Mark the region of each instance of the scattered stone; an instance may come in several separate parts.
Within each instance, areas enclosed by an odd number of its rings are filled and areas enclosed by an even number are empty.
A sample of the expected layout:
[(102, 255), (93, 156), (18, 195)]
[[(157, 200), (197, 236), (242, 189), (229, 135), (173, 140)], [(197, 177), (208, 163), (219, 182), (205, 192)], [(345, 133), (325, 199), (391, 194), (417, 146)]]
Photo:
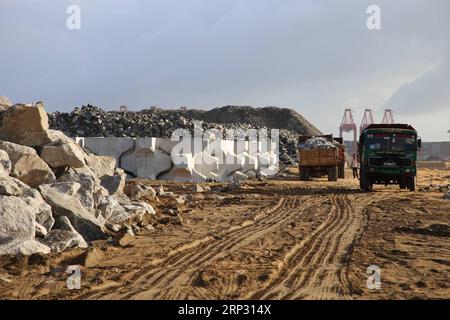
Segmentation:
[(177, 197), (174, 198), (174, 199), (178, 205), (182, 205), (185, 204), (186, 200), (186, 196), (184, 194), (183, 196)]
[(171, 223), (174, 225), (183, 225), (184, 223), (184, 221), (181, 215), (177, 214), (175, 217), (171, 217)]
[(192, 191), (194, 192), (201, 193), (205, 191), (203, 187), (201, 185), (197, 184), (196, 184), (192, 187)]
[(164, 196), (165, 194), (164, 188), (161, 184), (160, 186), (156, 187), (156, 192), (157, 196)]
[(169, 224), (171, 221), (171, 217), (162, 217), (157, 220), (159, 224), (164, 224), (162, 225)]
[(149, 186), (132, 184), (127, 184), (124, 188), (123, 192), (128, 196), (131, 198), (138, 198), (149, 197), (153, 198), (156, 197), (157, 193), (156, 192), (153, 188)]
[(237, 171), (233, 173), (232, 177), (233, 181), (239, 181), (248, 179), (248, 176), (245, 174), (239, 171)]
[(233, 181), (227, 184), (227, 188), (228, 190), (233, 191), (237, 190), (241, 188), (241, 184), (240, 181)]
[(138, 222), (142, 221), (145, 215), (153, 215), (156, 213), (152, 206), (144, 202), (132, 202), (128, 203), (120, 203), (121, 208), (117, 207), (107, 219), (107, 221), (112, 223), (119, 224), (129, 223), (137, 221)]
[(449, 200), (450, 200), (450, 193), (445, 193), (443, 196), (444, 199)]
[(267, 174), (263, 173), (265, 172), (259, 171), (257, 172), (256, 173), (256, 177), (259, 181), (263, 181), (267, 178)]

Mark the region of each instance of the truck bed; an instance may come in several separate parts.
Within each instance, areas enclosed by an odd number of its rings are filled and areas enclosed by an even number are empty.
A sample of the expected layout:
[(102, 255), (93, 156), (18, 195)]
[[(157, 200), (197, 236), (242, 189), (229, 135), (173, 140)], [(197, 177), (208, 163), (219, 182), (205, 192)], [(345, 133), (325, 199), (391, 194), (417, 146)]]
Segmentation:
[(299, 166), (309, 167), (332, 166), (338, 166), (340, 162), (338, 150), (337, 148), (333, 149), (303, 149), (299, 150)]

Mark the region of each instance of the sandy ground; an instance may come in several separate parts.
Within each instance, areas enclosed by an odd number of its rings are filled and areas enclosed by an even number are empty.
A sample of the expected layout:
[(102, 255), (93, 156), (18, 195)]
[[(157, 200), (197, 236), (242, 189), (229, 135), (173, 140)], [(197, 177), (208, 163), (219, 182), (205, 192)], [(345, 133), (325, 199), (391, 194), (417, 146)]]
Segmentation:
[[(194, 195), (195, 199), (182, 206), (183, 225), (157, 224), (154, 231), (121, 245), (107, 242), (97, 242), (88, 250), (75, 249), (59, 255), (12, 258), (0, 257), (0, 298), (8, 299), (377, 299), (450, 298), (450, 201), (444, 200), (441, 192), (405, 191), (395, 187), (376, 186), (373, 193), (360, 193), (357, 180), (348, 179), (331, 182), (321, 179), (302, 183), (294, 176), (261, 182), (248, 180), (240, 190), (221, 193), (211, 191)], [(432, 184), (450, 184), (450, 171), (423, 169), (419, 172), (418, 189)], [(65, 269), (70, 265), (81, 265), (81, 290), (67, 290)], [(367, 289), (367, 267), (377, 265), (381, 271), (381, 289)], [(180, 194), (185, 193), (180, 184), (166, 183), (166, 189)], [(156, 181), (146, 181), (152, 186)]]

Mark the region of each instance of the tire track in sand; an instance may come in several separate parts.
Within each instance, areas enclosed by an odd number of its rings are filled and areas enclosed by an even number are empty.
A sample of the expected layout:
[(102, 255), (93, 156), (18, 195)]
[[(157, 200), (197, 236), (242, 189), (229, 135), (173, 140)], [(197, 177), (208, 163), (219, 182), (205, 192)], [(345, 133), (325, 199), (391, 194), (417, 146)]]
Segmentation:
[[(243, 243), (247, 243), (263, 236), (277, 227), (294, 211), (300, 201), (300, 197), (289, 197), (287, 198), (283, 196), (275, 206), (264, 211), (255, 219), (229, 229), (229, 231), (210, 241), (206, 241), (198, 246), (184, 251), (180, 251), (161, 263), (162, 267), (154, 268), (146, 268), (127, 282), (126, 289), (127, 293), (116, 292), (100, 292), (88, 294), (87, 298), (119, 298), (130, 299), (135, 298), (140, 299), (157, 298), (177, 298), (181, 293), (181, 289), (191, 285), (193, 278), (199, 268), (205, 266), (239, 248)], [(124, 291), (122, 286), (120, 291)]]
[[(192, 256), (186, 260), (181, 265), (171, 266), (177, 268), (168, 276), (151, 281), (152, 285), (162, 286), (158, 292), (151, 296), (158, 299), (178, 299), (182, 295), (184, 290), (192, 291), (192, 285), (201, 270), (216, 261), (224, 258), (231, 253), (243, 246), (265, 236), (267, 234), (281, 226), (294, 210), (293, 208), (297, 206), (300, 200), (299, 198), (289, 197), (283, 201), (283, 205), (271, 212), (269, 216), (259, 221), (248, 228), (243, 229), (235, 233), (230, 236), (211, 244)], [(180, 269), (186, 268), (181, 274)], [(146, 295), (145, 291), (142, 296)]]
[(349, 250), (363, 225), (363, 215), (353, 207), (347, 194), (338, 193), (330, 196), (332, 207), (327, 219), (307, 238), (292, 249), (287, 255), (277, 275), (271, 280), (267, 286), (251, 295), (251, 299), (314, 299), (351, 298), (351, 289), (347, 279), (346, 263), (348, 263), (347, 257)]

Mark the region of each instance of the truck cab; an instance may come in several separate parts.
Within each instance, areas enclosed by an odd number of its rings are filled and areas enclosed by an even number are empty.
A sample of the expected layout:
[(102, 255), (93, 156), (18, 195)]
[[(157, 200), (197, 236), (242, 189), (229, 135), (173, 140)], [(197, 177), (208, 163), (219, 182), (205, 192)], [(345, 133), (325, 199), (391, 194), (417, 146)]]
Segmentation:
[(406, 124), (373, 124), (365, 128), (361, 134), (358, 145), (358, 153), (360, 165), (360, 186), (363, 191), (371, 191), (374, 184), (397, 184), (402, 189), (408, 188), (410, 191), (414, 191), (415, 187), (417, 170), (416, 163), (418, 150), (421, 146), (421, 142), (417, 135), (417, 131), (411, 126)]

